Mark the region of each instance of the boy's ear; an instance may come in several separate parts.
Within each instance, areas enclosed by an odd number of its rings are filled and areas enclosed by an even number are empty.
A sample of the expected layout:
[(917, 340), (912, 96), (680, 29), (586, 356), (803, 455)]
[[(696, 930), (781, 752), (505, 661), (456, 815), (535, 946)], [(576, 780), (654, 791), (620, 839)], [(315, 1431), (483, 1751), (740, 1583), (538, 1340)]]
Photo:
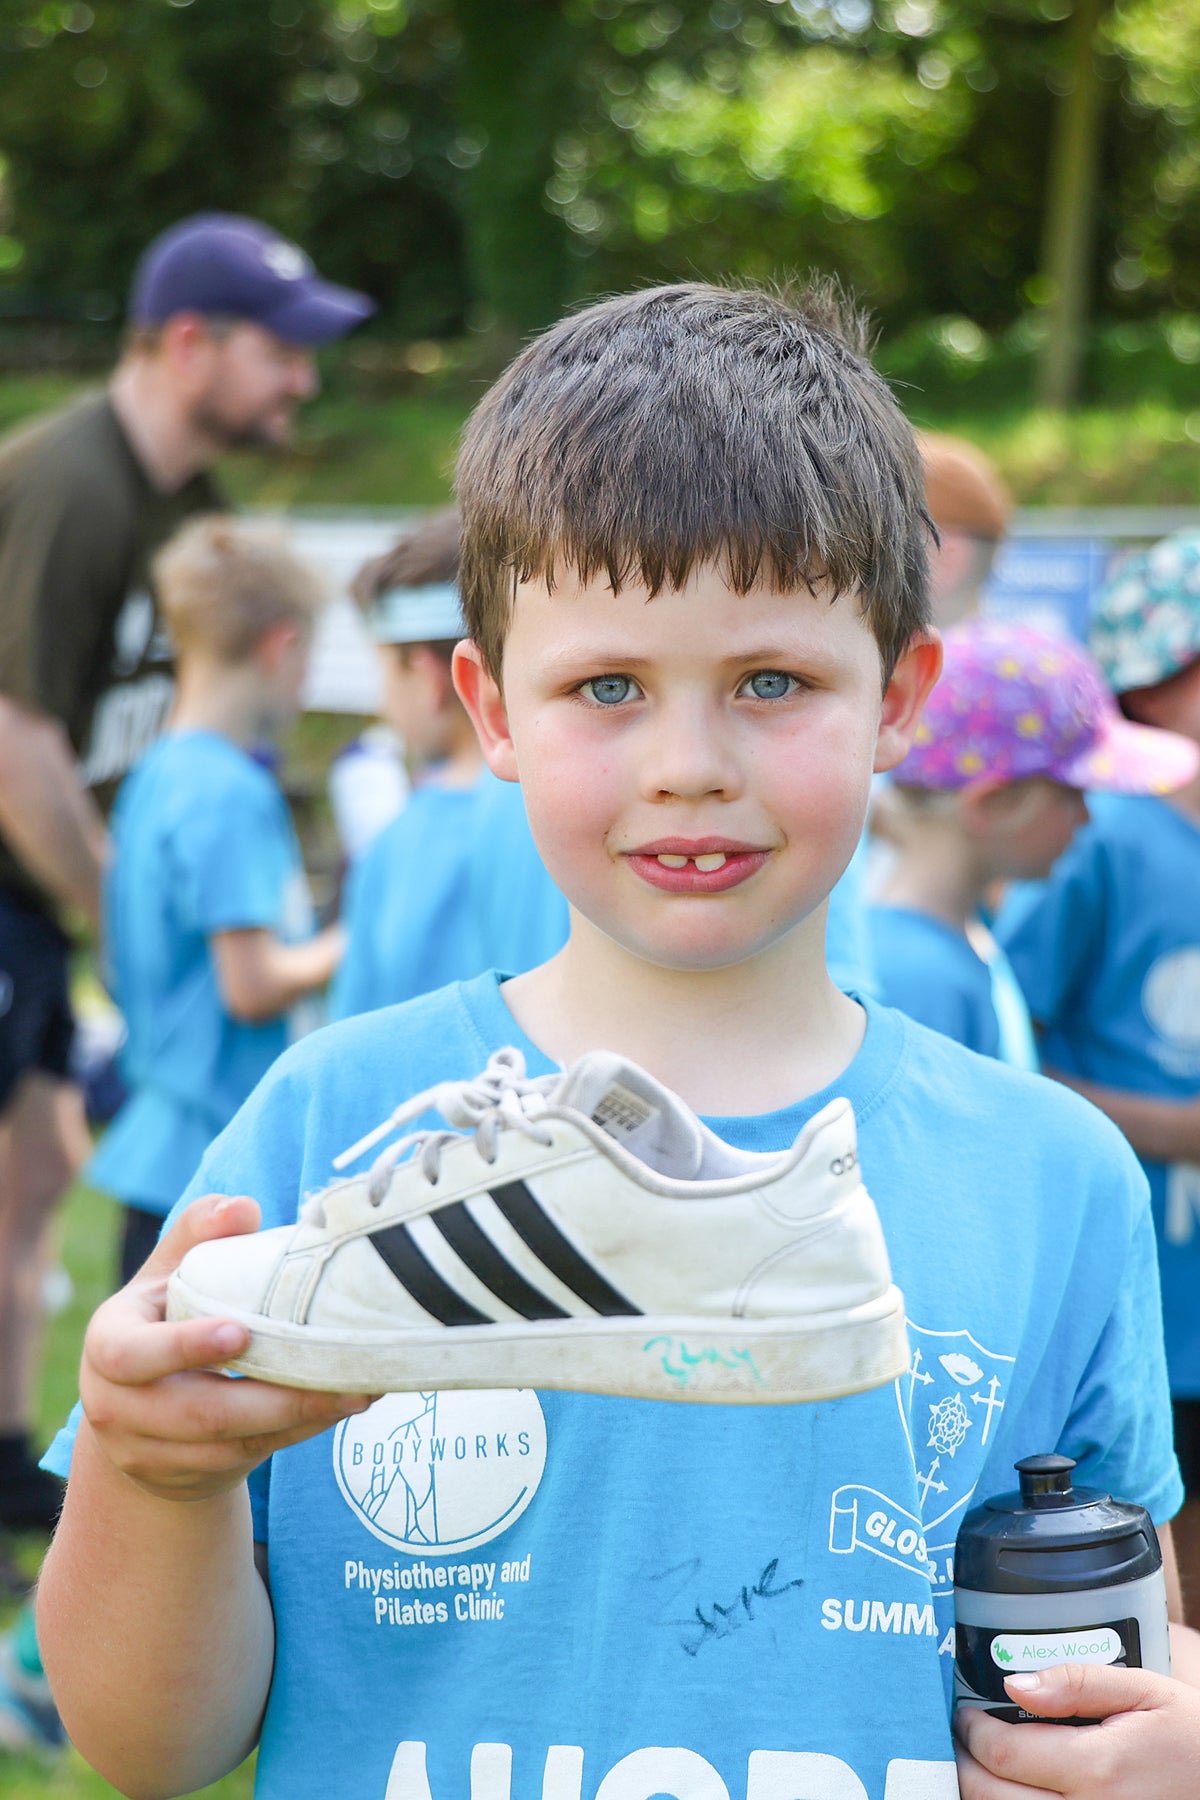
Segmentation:
[(498, 683), (486, 668), (479, 648), (471, 639), (457, 643), (453, 654), (452, 671), (456, 691), (473, 724), (488, 768), (500, 779), (515, 782), (519, 780), (515, 751), (510, 734), (503, 694)]
[(914, 635), (899, 658), (884, 694), (874, 762), (875, 773), (890, 770), (901, 762), (912, 745), (926, 699), (941, 673), (943, 654), (940, 632), (931, 630)]
[(1005, 813), (1011, 810), (1014, 800), (1018, 797), (1015, 784), (1003, 782), (993, 778), (982, 778), (971, 783), (958, 791), (960, 819), (964, 830), (973, 838), (987, 838), (992, 836), (998, 824), (1003, 824)]
[(300, 627), (294, 620), (280, 619), (269, 627), (255, 646), (254, 654), (261, 667), (269, 673), (274, 673), (285, 656), (299, 639)]

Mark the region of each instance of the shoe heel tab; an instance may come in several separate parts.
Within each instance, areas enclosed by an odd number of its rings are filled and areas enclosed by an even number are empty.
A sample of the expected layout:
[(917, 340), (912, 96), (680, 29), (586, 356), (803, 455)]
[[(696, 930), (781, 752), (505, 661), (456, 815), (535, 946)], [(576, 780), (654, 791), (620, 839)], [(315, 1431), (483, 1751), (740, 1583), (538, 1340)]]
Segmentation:
[(857, 1169), (857, 1123), (851, 1102), (843, 1096), (838, 1096), (809, 1121), (802, 1135), (800, 1149), (803, 1156), (815, 1156), (827, 1150), (830, 1163), (830, 1173), (837, 1176)]

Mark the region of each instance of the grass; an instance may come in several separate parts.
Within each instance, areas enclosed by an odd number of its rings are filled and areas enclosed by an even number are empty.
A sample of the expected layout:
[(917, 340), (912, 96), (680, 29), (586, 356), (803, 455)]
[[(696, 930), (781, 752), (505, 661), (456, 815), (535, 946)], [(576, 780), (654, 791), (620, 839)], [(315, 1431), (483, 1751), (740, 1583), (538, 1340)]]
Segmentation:
[[(76, 1396), (77, 1367), (84, 1330), (93, 1310), (110, 1290), (116, 1254), (116, 1209), (108, 1200), (79, 1184), (69, 1194), (62, 1218), (62, 1254), (75, 1290), (70, 1305), (51, 1322), (47, 1338), (39, 1426), (47, 1440), (69, 1412)], [(52, 1766), (0, 1752), (0, 1800), (108, 1800), (118, 1792), (87, 1766), (73, 1749)], [(250, 1800), (254, 1781), (251, 1763), (204, 1792), (214, 1800)], [(23, 1567), (35, 1573), (41, 1549), (41, 1539), (27, 1535), (16, 1542), (16, 1550)], [(0, 1610), (0, 1624), (8, 1624), (16, 1608)], [(147, 1706), (155, 1705), (153, 1693), (146, 1695)]]

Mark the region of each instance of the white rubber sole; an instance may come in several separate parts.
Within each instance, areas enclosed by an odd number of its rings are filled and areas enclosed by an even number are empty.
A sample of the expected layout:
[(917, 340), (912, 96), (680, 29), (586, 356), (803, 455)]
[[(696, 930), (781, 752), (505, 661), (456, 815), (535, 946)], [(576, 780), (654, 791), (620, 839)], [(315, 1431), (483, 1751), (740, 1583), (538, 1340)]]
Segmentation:
[(902, 1297), (896, 1286), (865, 1306), (803, 1317), (753, 1320), (650, 1316), (507, 1323), (386, 1333), (338, 1330), (239, 1313), (192, 1289), (175, 1274), (168, 1283), (167, 1319), (230, 1318), (242, 1323), (253, 1335), (247, 1352), (227, 1365), (238, 1373), (286, 1386), (335, 1392), (376, 1394), (447, 1389), (538, 1388), (701, 1403), (779, 1404), (832, 1399), (888, 1385), (908, 1369), (910, 1358)]

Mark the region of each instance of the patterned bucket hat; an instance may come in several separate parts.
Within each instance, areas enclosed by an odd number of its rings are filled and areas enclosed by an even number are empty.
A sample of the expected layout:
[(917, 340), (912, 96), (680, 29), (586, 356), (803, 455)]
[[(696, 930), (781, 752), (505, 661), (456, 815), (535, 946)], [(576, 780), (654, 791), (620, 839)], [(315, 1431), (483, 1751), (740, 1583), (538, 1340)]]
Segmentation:
[(1177, 673), (1200, 656), (1200, 533), (1181, 533), (1163, 539), (1149, 549), (1124, 560), (1097, 598), (1089, 634), (1089, 645), (1115, 694), (1121, 694), (1136, 688), (1154, 685)]
[(944, 670), (928, 701), (911, 751), (893, 772), (896, 782), (935, 791), (958, 790), (980, 782), (1010, 782), (1039, 775), (1079, 789), (1140, 794), (1169, 793), (1189, 782), (1200, 767), (1200, 750), (1188, 738), (1125, 721), (1093, 660), (1078, 644), (1017, 623), (972, 619), (946, 632)]

